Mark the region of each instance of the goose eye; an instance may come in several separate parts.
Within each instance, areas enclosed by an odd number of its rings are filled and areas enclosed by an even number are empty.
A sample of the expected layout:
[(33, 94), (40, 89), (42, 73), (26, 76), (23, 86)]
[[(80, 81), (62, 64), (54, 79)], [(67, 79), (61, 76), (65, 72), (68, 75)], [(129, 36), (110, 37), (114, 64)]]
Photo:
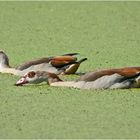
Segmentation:
[(35, 72), (31, 71), (33, 72), (29, 72), (28, 75), (29, 78), (33, 78), (35, 76)]

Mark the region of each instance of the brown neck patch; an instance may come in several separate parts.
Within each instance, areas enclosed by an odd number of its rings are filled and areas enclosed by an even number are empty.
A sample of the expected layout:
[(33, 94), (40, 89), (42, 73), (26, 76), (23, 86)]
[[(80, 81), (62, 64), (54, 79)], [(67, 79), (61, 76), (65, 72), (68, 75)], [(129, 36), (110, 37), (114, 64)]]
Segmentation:
[(51, 83), (63, 81), (55, 74), (53, 73), (48, 73), (48, 82), (49, 86)]

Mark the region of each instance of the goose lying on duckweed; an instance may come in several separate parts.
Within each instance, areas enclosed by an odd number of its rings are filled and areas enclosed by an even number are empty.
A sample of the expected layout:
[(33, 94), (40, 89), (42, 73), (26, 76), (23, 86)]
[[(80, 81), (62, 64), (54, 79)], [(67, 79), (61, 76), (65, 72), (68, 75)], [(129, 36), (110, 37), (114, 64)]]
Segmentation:
[(30, 71), (44, 71), (57, 74), (74, 74), (78, 69), (80, 65), (83, 61), (87, 60), (87, 58), (84, 58), (78, 61), (77, 62), (77, 57), (74, 55), (77, 55), (77, 53), (71, 53), (59, 56), (47, 57), (45, 57), (29, 61), (26, 62), (20, 65), (16, 68), (13, 68), (10, 66), (8, 56), (2, 51), (0, 51), (0, 72), (3, 73), (10, 73), (16, 75), (22, 76), (26, 73)]
[(32, 71), (27, 73), (16, 82), (16, 84), (17, 86), (27, 84), (27, 83), (32, 84), (37, 84), (45, 81), (51, 86), (60, 86), (77, 88), (82, 89), (112, 89), (117, 88), (121, 89), (130, 88), (139, 88), (140, 86), (140, 67), (125, 67), (127, 68), (113, 69), (101, 70), (87, 73), (83, 75), (78, 79), (75, 81), (62, 81), (57, 75), (53, 73), (49, 73), (44, 71)]

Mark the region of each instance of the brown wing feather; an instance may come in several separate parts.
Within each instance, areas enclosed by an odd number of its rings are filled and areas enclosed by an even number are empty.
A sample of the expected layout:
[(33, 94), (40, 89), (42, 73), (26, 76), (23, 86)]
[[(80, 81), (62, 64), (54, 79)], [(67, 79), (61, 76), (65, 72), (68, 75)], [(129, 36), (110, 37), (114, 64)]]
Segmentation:
[(119, 72), (119, 74), (127, 77), (132, 76), (139, 72), (140, 72), (140, 67), (128, 67), (120, 69), (119, 70), (118, 74)]
[(72, 56), (57, 56), (59, 57), (55, 57), (50, 60), (52, 61), (50, 61), (53, 66), (57, 67), (63, 65), (64, 66), (66, 64), (74, 62), (78, 59), (77, 58)]
[(137, 72), (140, 72), (140, 67), (127, 67), (125, 68), (115, 69), (111, 69), (105, 70), (95, 71), (87, 73), (79, 78), (77, 81), (94, 81), (99, 78), (106, 75), (111, 75), (116, 73), (123, 76), (128, 77), (135, 75)]

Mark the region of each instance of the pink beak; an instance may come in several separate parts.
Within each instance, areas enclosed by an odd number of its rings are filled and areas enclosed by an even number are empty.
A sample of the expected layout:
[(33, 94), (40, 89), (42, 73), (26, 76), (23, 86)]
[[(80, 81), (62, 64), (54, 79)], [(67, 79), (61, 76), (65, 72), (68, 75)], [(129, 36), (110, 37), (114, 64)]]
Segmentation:
[(24, 84), (28, 83), (28, 80), (27, 82), (26, 77), (23, 77), (21, 78), (17, 81), (15, 85), (18, 86), (22, 86)]

